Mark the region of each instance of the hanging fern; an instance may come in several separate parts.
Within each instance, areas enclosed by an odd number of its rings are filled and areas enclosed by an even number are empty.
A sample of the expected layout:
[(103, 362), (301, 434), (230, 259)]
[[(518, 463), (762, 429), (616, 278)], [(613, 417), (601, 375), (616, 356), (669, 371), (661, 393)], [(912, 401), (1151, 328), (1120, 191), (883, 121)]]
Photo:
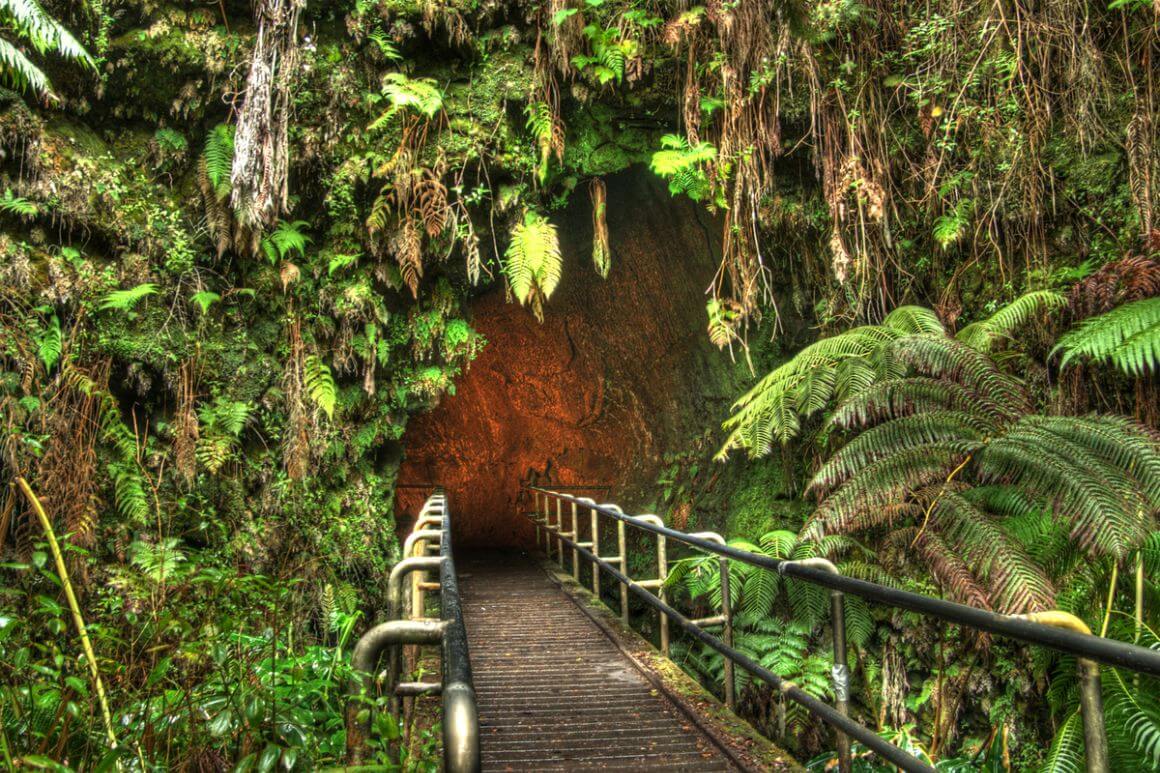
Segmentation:
[(1097, 362), (1109, 363), (1123, 372), (1138, 377), (1155, 371), (1160, 358), (1160, 297), (1152, 297), (1122, 305), (1104, 314), (1085, 320), (1076, 328), (1061, 337), (1053, 353), (1062, 352), (1061, 367), (1066, 367), (1079, 357)]
[(231, 176), (235, 150), (234, 137), (234, 127), (226, 124), (217, 124), (207, 135), (202, 157), (204, 164), (204, 171), (218, 201), (224, 201), (231, 193)]
[(674, 195), (685, 194), (695, 201), (700, 201), (709, 197), (710, 185), (705, 168), (717, 159), (717, 149), (710, 143), (700, 142), (690, 145), (684, 137), (677, 135), (665, 135), (661, 140), (662, 150), (655, 152), (652, 156), (650, 166), (654, 173), (667, 179), (670, 192)]
[(46, 371), (51, 372), (54, 367), (61, 357), (63, 349), (63, 337), (59, 318), (55, 313), (50, 316), (47, 327), (36, 339), (38, 356), (44, 366)]
[(329, 368), (318, 356), (310, 355), (305, 358), (303, 365), (304, 371), (304, 385), (308, 394), (317, 407), (325, 413), (328, 418), (332, 418), (337, 404), (338, 389)]
[(530, 211), (525, 214), (524, 220), (513, 228), (509, 245), (505, 253), (504, 272), (515, 298), (523, 305), (531, 304), (538, 318), (542, 319), (542, 304), (549, 299), (559, 283), (562, 270), (562, 259), (556, 227), (540, 215)]
[(443, 108), (443, 94), (433, 79), (427, 78), (413, 79), (398, 71), (384, 75), (381, 93), (390, 106), (369, 127), (369, 131), (379, 131), (401, 113), (412, 112), (431, 119)]
[(102, 310), (115, 310), (127, 312), (133, 311), (139, 302), (145, 298), (157, 293), (157, 285), (150, 283), (143, 283), (132, 288), (113, 292), (103, 297), (97, 307)]
[(604, 182), (599, 178), (594, 178), (589, 187), (592, 204), (593, 230), (593, 260), (597, 273), (603, 278), (607, 278), (611, 268), (611, 258), (607, 220), (607, 194)]
[(25, 198), (14, 195), (10, 189), (6, 189), (3, 197), (0, 197), (0, 212), (16, 216), (24, 220), (29, 220), (40, 214), (40, 207), (35, 203)]
[(304, 257), (307, 246), (312, 239), (303, 231), (310, 225), (307, 221), (279, 221), (275, 230), (262, 239), (261, 246), (264, 253), (272, 265), (281, 261)]

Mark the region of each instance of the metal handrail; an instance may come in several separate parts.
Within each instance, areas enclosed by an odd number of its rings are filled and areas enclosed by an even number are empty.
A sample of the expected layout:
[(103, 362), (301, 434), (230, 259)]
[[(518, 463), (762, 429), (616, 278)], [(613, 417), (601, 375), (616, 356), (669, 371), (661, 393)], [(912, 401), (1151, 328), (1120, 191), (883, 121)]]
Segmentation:
[[(442, 699), (443, 769), (451, 773), (476, 773), (480, 769), (479, 724), (466, 631), (463, 621), (451, 541), (451, 519), (449, 501), (442, 489), (437, 487), (427, 500), (404, 544), (403, 558), (393, 567), (388, 580), (388, 621), (373, 627), (361, 637), (352, 654), (352, 665), (357, 676), (351, 694), (367, 696), (371, 691), (379, 664), (385, 654), (388, 663), (386, 684), (393, 712), (400, 717), (403, 698), (439, 693)], [(442, 682), (401, 682), (403, 670), (403, 645), (440, 645)], [(350, 701), (347, 714), (348, 757), (355, 763), (360, 762), (363, 746), (370, 730), (370, 720), (357, 721), (357, 702)], [(440, 619), (425, 617), (427, 592), (438, 589), (440, 594)], [(425, 573), (438, 569), (439, 583), (427, 582)], [(411, 578), (410, 594), (404, 594), (404, 579)], [(438, 545), (437, 557), (428, 554), (433, 542)]]
[[(551, 559), (551, 540), (556, 539), (558, 561), (563, 567), (563, 545), (573, 547), (573, 575), (578, 578), (577, 554), (611, 575), (621, 584), (621, 618), (628, 622), (627, 594), (630, 590), (660, 614), (663, 630), (671, 619), (692, 636), (724, 655), (728, 673), (733, 662), (781, 691), (785, 695), (836, 728), (842, 770), (850, 768), (848, 744), (843, 736), (853, 738), (905, 770), (931, 771), (931, 767), (848, 718), (848, 670), (845, 666), (844, 593), (850, 593), (888, 606), (923, 613), (942, 620), (1079, 656), (1081, 707), (1088, 741), (1088, 770), (1107, 771), (1107, 753), (1099, 691), (1098, 662), (1155, 676), (1160, 675), (1160, 652), (1135, 645), (1091, 635), (1077, 618), (1060, 612), (1028, 616), (1005, 615), (844, 576), (829, 562), (781, 560), (730, 546), (716, 533), (689, 534), (664, 526), (656, 516), (628, 516), (618, 506), (598, 503), (538, 486), (528, 486), (535, 496), (536, 510), (526, 514), (545, 537), (546, 552)], [(831, 589), (835, 650), (834, 685), (838, 708), (830, 707), (757, 664), (731, 646), (732, 620), (728, 590), (728, 560), (734, 560)], [(628, 525), (655, 534), (660, 558), (669, 538), (720, 557), (724, 607), (721, 617), (690, 621), (666, 603), (661, 595), (668, 563), (659, 562), (659, 592), (652, 594), (653, 581), (636, 581), (628, 576), (624, 527)], [(617, 520), (620, 555), (608, 558), (600, 557), (598, 514)], [(576, 510), (580, 506), (591, 511), (590, 542), (578, 543)], [(573, 505), (572, 534), (561, 533), (561, 511), (565, 501)], [(702, 629), (712, 624), (725, 624), (724, 641)], [(733, 708), (731, 672), (726, 680), (726, 703)], [(549, 500), (556, 500), (557, 523), (551, 523)], [(593, 590), (599, 596), (599, 571), (593, 571)], [(662, 639), (662, 650), (667, 655), (667, 636)]]

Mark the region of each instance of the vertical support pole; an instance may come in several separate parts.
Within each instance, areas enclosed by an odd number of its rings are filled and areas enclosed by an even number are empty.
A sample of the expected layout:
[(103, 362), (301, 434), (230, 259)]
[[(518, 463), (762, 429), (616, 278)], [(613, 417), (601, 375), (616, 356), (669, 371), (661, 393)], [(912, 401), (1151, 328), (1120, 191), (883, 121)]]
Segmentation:
[[(579, 537), (577, 511), (577, 504), (573, 501), (571, 504), (571, 527), (572, 539), (574, 544), (580, 541)], [(575, 547), (572, 548), (572, 573), (574, 581), (579, 582), (580, 575), (579, 570), (579, 550)]]
[[(719, 560), (720, 581), (722, 594), (723, 638), (724, 643), (729, 647), (733, 647), (733, 624), (731, 602), (729, 565), (727, 557), (721, 556)], [(734, 667), (732, 660), (724, 658), (724, 693), (726, 706), (731, 710), (736, 710)]]
[(539, 548), (540, 544), (540, 538), (542, 531), (541, 525), (539, 524), (540, 502), (540, 493), (537, 491), (533, 491), (534, 505), (533, 509), (534, 517), (533, 523), (535, 528), (535, 533), (536, 547)]
[[(590, 520), (593, 556), (599, 558), (600, 554), (599, 517), (598, 511), (593, 507), (590, 510)], [(592, 590), (594, 597), (598, 600), (600, 599), (601, 591), (600, 565), (594, 561), (592, 568)]]
[[(657, 554), (659, 586), (657, 590), (657, 594), (660, 601), (667, 604), (667, 591), (665, 585), (668, 573), (667, 550), (667, 538), (661, 534), (657, 534)], [(660, 645), (662, 654), (667, 658), (670, 654), (669, 631), (669, 620), (667, 614), (659, 611)]]
[[(849, 716), (849, 672), (847, 659), (846, 631), (844, 601), (844, 592), (833, 590), (831, 594), (831, 620), (833, 631), (833, 661), (832, 678), (835, 695), (835, 708), (844, 716)], [(850, 737), (840, 731), (836, 731), (836, 740), (840, 773), (850, 773), (852, 768)]]
[[(620, 571), (628, 578), (628, 565), (626, 531), (626, 523), (622, 520), (618, 520), (618, 539)], [(629, 591), (627, 585), (619, 582), (620, 590), (621, 621), (625, 626), (629, 626)]]
[[(1099, 664), (1087, 658), (1076, 658), (1080, 691), (1080, 706), (1083, 723), (1088, 773), (1108, 773), (1110, 766), (1103, 705)], [(1090, 635), (1092, 631), (1083, 620), (1069, 613), (1056, 610), (1014, 616), (1021, 619), (1071, 630)]]
[(1102, 700), (1102, 691), (1099, 664), (1089, 659), (1079, 658), (1077, 662), (1080, 687), (1080, 700), (1084, 731), (1088, 773), (1108, 773), (1110, 766)]
[(546, 492), (543, 496), (543, 507), (544, 519), (545, 553), (547, 558), (551, 560), (551, 541), (550, 518), (550, 502)]
[(562, 534), (563, 527), (562, 508), (562, 500), (556, 498), (557, 538), (557, 557), (560, 568), (563, 569), (564, 565), (564, 544)]

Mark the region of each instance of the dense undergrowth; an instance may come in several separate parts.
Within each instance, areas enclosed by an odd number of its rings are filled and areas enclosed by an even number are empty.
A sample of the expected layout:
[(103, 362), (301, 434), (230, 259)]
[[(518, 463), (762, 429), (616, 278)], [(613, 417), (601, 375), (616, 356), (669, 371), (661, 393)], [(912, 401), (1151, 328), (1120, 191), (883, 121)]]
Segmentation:
[[(726, 425), (669, 452), (659, 507), (677, 527), (713, 525), (772, 555), (829, 553), (858, 575), (1013, 612), (1061, 605), (1084, 615), (1096, 631), (1153, 644), (1157, 618), (1156, 445), (1157, 271), (1157, 8), (1144, 0), (1039, 3), (723, 2), (392, 0), (165, 2), (160, 0), (0, 0), (0, 457), (4, 481), (31, 485), (0, 492), (0, 745), (6, 764), (52, 768), (309, 769), (343, 759), (342, 695), (350, 637), (368, 620), (396, 552), (393, 493), (408, 417), (435, 405), (486, 343), (469, 325), (469, 299), (494, 287), (542, 318), (565, 275), (553, 212), (574, 196), (592, 201), (592, 272), (625, 283), (606, 224), (604, 175), (643, 165), (722, 218), (724, 253), (706, 304), (708, 337), (758, 368), (792, 337), (782, 318), (814, 319), (823, 339), (760, 380)], [(1074, 766), (1079, 758), (1072, 665), (904, 616), (853, 607), (860, 718), (938, 758), (974, 753), (1018, 768)], [(825, 695), (825, 624), (818, 598), (768, 577), (738, 577), (746, 648)], [(1154, 685), (1111, 671), (1105, 682), (1117, 757), (1130, 767), (1157, 766), (1160, 732)], [(756, 686), (747, 686), (744, 711), (774, 735), (788, 725), (803, 755), (827, 748), (827, 734)], [(62, 573), (34, 503), (41, 501), (63, 546)], [(721, 444), (763, 460), (710, 462)], [(712, 676), (720, 664), (689, 651), (688, 665)], [(1081, 492), (1067, 486), (1070, 465), (1091, 478)], [(61, 589), (74, 587), (85, 638)], [(1057, 468), (1028, 464), (1046, 448)]]

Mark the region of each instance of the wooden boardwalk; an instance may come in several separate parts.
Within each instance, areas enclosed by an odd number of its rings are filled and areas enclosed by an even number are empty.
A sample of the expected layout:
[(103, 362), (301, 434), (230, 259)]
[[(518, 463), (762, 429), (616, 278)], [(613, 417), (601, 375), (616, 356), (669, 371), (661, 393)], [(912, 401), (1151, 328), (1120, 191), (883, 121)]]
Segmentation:
[(460, 586), (479, 710), (482, 761), (484, 771), (554, 771), (598, 769), (628, 771), (727, 771), (736, 769), (720, 748), (647, 680), (632, 661), (616, 645), (531, 559), (516, 552), (477, 557), (460, 563)]

